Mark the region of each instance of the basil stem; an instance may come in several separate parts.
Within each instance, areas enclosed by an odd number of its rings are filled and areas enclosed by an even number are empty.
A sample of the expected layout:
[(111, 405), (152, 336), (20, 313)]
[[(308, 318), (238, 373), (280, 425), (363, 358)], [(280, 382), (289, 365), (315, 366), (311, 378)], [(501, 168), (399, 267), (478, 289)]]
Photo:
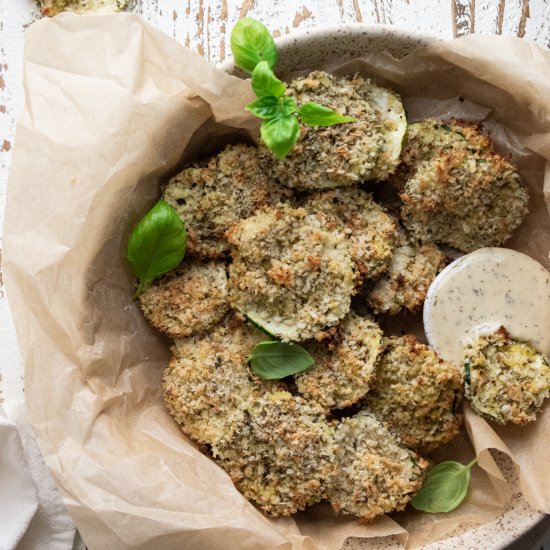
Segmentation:
[(129, 239), (127, 251), (127, 258), (135, 275), (140, 279), (134, 298), (138, 297), (149, 285), (156, 278), (178, 266), (184, 256), (187, 242), (187, 233), (183, 223), (173, 208), (161, 198), (150, 211), (141, 219), (132, 232)]
[(267, 379), (280, 379), (301, 372), (314, 365), (315, 361), (307, 351), (297, 344), (274, 341), (262, 341), (255, 346), (249, 356), (248, 360), (253, 371), (262, 378)]
[(477, 457), (473, 461), (466, 465), (453, 461), (446, 461), (437, 465), (428, 472), (425, 482), (411, 501), (411, 505), (415, 508), (419, 510), (431, 513), (443, 513), (451, 511), (460, 505), (466, 496), (468, 489), (470, 478), (471, 469), (477, 461)]

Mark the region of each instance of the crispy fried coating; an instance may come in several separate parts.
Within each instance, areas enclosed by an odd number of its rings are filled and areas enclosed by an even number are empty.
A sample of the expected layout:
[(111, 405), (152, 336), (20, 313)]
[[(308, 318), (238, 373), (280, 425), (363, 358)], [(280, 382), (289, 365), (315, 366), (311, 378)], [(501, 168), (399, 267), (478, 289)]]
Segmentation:
[(245, 420), (245, 410), (250, 400), (268, 390), (284, 387), (282, 381), (272, 385), (256, 376), (247, 364), (248, 355), (255, 344), (265, 339), (264, 335), (258, 330), (235, 319), (231, 318), (226, 322), (205, 336), (197, 336), (185, 339), (177, 339), (172, 350), (174, 355), (163, 376), (164, 401), (168, 410), (185, 433), (200, 443), (215, 444), (229, 437), (238, 430)]
[(318, 336), (328, 327), (335, 325), (349, 311), (354, 285), (354, 273), (348, 244), (344, 234), (324, 226), (324, 218), (307, 212), (304, 208), (294, 209), (288, 206), (279, 205), (275, 208), (266, 209), (253, 216), (234, 225), (228, 233), (233, 261), (230, 267), (229, 289), (231, 305), (275, 336), (287, 341), (300, 341)]
[(404, 109), (398, 96), (357, 75), (351, 78), (336, 77), (321, 71), (315, 71), (306, 76), (298, 78), (290, 83), (288, 93), (294, 97), (300, 105), (310, 102), (316, 102), (343, 115), (354, 117), (356, 122), (323, 127), (301, 126), (301, 133), (297, 144), (285, 159), (278, 161), (269, 150), (264, 149), (264, 157), (270, 169), (277, 175), (278, 179), (290, 187), (301, 189), (323, 189), (355, 184), (362, 181), (385, 178), (397, 166), (402, 136), (406, 127)]
[(466, 347), (464, 353), (465, 383), (465, 394), (475, 412), (500, 424), (512, 423), (517, 424), (525, 424), (536, 420), (536, 416), (544, 401), (550, 394), (550, 366), (544, 356), (529, 343), (513, 340), (503, 327), (498, 331), (488, 336), (482, 336)]
[(395, 173), (390, 179), (401, 190), (406, 181), (414, 172), (421, 162), (431, 159), (445, 153), (461, 152), (466, 151), (470, 153), (492, 152), (492, 141), (488, 134), (480, 125), (455, 119), (448, 122), (444, 122), (433, 119), (427, 119), (423, 121), (409, 124), (403, 142), (403, 147), (401, 153), (401, 163)]
[(388, 269), (390, 262), (395, 239), (396, 224), (383, 208), (374, 201), (371, 194), (357, 187), (347, 187), (312, 194), (305, 202), (304, 207), (311, 212), (322, 212), (334, 217), (343, 225), (343, 229), (348, 237), (351, 253), (357, 271), (356, 284), (360, 283), (367, 279), (376, 277)]
[(433, 244), (415, 245), (405, 230), (400, 227), (397, 231), (397, 245), (393, 252), (388, 272), (366, 288), (365, 293), (368, 302), (372, 309), (376, 313), (396, 314), (405, 309), (410, 312), (416, 312), (423, 304), (430, 285), (446, 262), (446, 256)]
[(312, 343), (304, 346), (315, 360), (315, 366), (295, 376), (297, 389), (308, 402), (318, 404), (326, 411), (335, 408), (342, 408), (350, 406), (362, 399), (372, 386), (376, 361), (383, 350), (383, 332), (374, 321), (349, 313), (340, 324), (336, 340), (329, 343)]
[(206, 330), (220, 321), (229, 309), (226, 267), (224, 263), (212, 261), (207, 263), (203, 263), (199, 261), (184, 261), (180, 266), (157, 281), (139, 297), (139, 305), (146, 319), (158, 330), (174, 337), (187, 337)]
[(291, 197), (290, 191), (267, 175), (260, 162), (257, 148), (241, 144), (227, 146), (225, 150), (204, 162), (192, 165), (170, 179), (164, 190), (163, 197), (176, 211), (186, 225), (188, 232), (187, 253), (204, 258), (215, 258), (224, 254), (228, 247), (225, 235), (226, 230), (235, 222), (251, 215), (262, 206), (274, 204)]
[(336, 511), (355, 515), (368, 522), (379, 516), (389, 512), (402, 510), (422, 485), (429, 463), (414, 452), (404, 447), (394, 434), (387, 430), (381, 422), (365, 411), (341, 422), (337, 428), (335, 437), (336, 445), (337, 475), (329, 492), (330, 502)]
[(502, 245), (520, 224), (527, 213), (528, 194), (515, 167), (504, 157), (494, 152), (491, 139), (481, 127), (453, 120), (449, 125), (431, 119), (410, 125), (405, 138), (401, 167), (392, 180), (400, 190), (400, 197), (403, 202), (401, 217), (405, 226), (417, 241), (445, 244), (467, 253), (481, 247)]
[(408, 180), (400, 197), (404, 204), (401, 211), (403, 222), (414, 238), (424, 242), (435, 242), (448, 245), (465, 252), (470, 252), (480, 247), (497, 246), (503, 244), (520, 224), (528, 211), (528, 194), (517, 171), (507, 159), (495, 153), (486, 153), (476, 156), (463, 152), (442, 155), (420, 165), (413, 176)]
[(387, 338), (386, 343), (386, 350), (377, 365), (375, 387), (366, 397), (367, 406), (377, 418), (383, 421), (388, 429), (398, 435), (406, 446), (419, 451), (428, 452), (451, 440), (458, 434), (462, 421), (462, 415), (456, 412), (461, 399), (463, 379), (461, 369), (454, 365), (439, 358), (435, 351), (418, 341), (411, 334), (398, 338)]
[(244, 412), (245, 420), (230, 438), (219, 443), (213, 447), (213, 453), (217, 461), (227, 472), (239, 490), (271, 516), (288, 516), (322, 499), (335, 471), (333, 430), (320, 410), (299, 397), (295, 397), (286, 391), (265, 394), (249, 402)]

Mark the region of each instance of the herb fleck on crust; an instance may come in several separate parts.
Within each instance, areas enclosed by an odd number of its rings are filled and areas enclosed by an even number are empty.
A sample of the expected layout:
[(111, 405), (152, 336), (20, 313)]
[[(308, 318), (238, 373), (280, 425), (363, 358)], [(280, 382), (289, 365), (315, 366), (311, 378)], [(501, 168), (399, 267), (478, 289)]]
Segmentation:
[(206, 330), (220, 321), (229, 309), (226, 267), (222, 262), (215, 262), (203, 263), (196, 261), (182, 263), (177, 269), (163, 277), (139, 296), (139, 305), (146, 319), (156, 328), (160, 331), (175, 337), (186, 337)]
[(266, 209), (252, 217), (235, 224), (228, 233), (233, 261), (230, 267), (229, 289), (231, 305), (256, 323), (283, 340), (298, 341), (321, 336), (326, 328), (335, 325), (349, 311), (354, 285), (354, 276), (350, 253), (346, 239), (343, 233), (324, 227), (324, 217), (306, 213), (304, 208), (294, 209), (280, 204), (277, 208)]
[(335, 343), (313, 343), (305, 346), (316, 362), (315, 366), (296, 376), (295, 381), (299, 392), (310, 402), (316, 403), (327, 411), (333, 408), (342, 408), (350, 406), (362, 399), (372, 386), (376, 362), (383, 349), (383, 332), (374, 321), (349, 313), (340, 324)]
[(226, 470), (237, 487), (247, 498), (255, 502), (268, 514), (274, 516), (288, 516), (321, 500), (334, 474), (334, 439), (333, 430), (319, 409), (299, 397), (295, 397), (287, 392), (267, 393), (249, 402), (244, 412), (246, 419), (232, 437), (214, 446), (213, 453), (220, 465)]
[(465, 393), (475, 412), (500, 424), (510, 422), (516, 424), (524, 424), (535, 421), (544, 400), (550, 393), (550, 366), (542, 354), (537, 352), (530, 344), (512, 339), (502, 326), (501, 329), (491, 335), (478, 338), (474, 343), (466, 347), (464, 355), (464, 364), (466, 375)]
[(225, 237), (226, 230), (236, 221), (250, 216), (261, 207), (274, 204), (291, 196), (290, 192), (272, 180), (261, 167), (257, 148), (240, 144), (227, 146), (225, 150), (207, 161), (190, 166), (171, 179), (164, 190), (163, 196), (167, 203), (174, 208), (186, 225), (188, 232), (187, 250), (189, 254), (205, 258), (213, 258), (221, 256), (227, 251), (228, 246)]
[(330, 502), (336, 511), (358, 516), (366, 521), (371, 521), (378, 516), (394, 511), (403, 510), (408, 502), (421, 487), (429, 463), (411, 450), (405, 448), (395, 436), (385, 428), (383, 424), (369, 414), (364, 412), (346, 419), (336, 428), (336, 448), (337, 475), (329, 492)]
[(428, 452), (451, 440), (458, 434), (462, 421), (462, 415), (456, 412), (462, 393), (462, 375), (459, 368), (439, 358), (435, 352), (427, 346), (419, 342), (411, 334), (398, 338), (387, 338), (386, 349), (377, 366), (376, 381), (373, 391), (367, 395), (366, 401), (369, 408), (375, 416), (383, 421), (389, 430), (397, 434), (406, 446), (412, 449)]

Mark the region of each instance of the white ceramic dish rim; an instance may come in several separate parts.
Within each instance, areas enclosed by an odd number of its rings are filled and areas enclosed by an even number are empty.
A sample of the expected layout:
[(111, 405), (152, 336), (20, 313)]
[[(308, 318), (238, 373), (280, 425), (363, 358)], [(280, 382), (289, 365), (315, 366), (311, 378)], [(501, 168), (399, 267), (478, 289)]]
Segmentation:
[[(275, 40), (278, 48), (280, 63), (292, 58), (292, 50), (297, 46), (304, 50), (311, 45), (335, 36), (345, 36), (360, 41), (357, 49), (352, 52), (345, 48), (341, 50), (342, 55), (336, 57), (356, 57), (373, 49), (372, 44), (378, 42), (395, 42), (395, 51), (400, 50), (403, 55), (423, 46), (427, 46), (442, 39), (438, 37), (428, 35), (394, 26), (378, 24), (366, 24), (359, 23), (354, 24), (323, 26), (294, 31)], [(467, 542), (464, 538), (469, 539), (475, 535), (476, 543), (484, 543), (484, 548), (504, 548), (508, 546), (518, 543), (518, 533), (524, 541), (535, 530), (540, 537), (540, 528), (547, 523), (548, 517), (537, 512), (533, 514), (521, 514), (521, 509), (509, 509), (500, 517), (517, 522), (519, 517), (523, 517), (523, 529), (508, 531), (504, 529), (482, 532), (484, 525), (476, 527), (465, 528), (461, 537), (461, 543)], [(222, 63), (218, 64), (218, 68), (231, 74), (239, 72), (234, 65), (232, 56), (228, 56)], [(373, 546), (367, 542), (361, 544), (361, 548), (369, 548)], [(377, 548), (383, 548), (379, 544), (375, 544)], [(453, 538), (457, 537), (455, 531)], [(522, 544), (521, 549), (525, 548)]]
[[(380, 24), (372, 24), (355, 23), (349, 24), (322, 26), (300, 30), (294, 30), (289, 34), (280, 36), (275, 39), (279, 55), (279, 62), (286, 57), (288, 51), (298, 44), (303, 47), (309, 43), (314, 43), (327, 36), (346, 35), (352, 37), (364, 37), (374, 42), (383, 39), (391, 39), (401, 43), (410, 51), (443, 40), (439, 37), (425, 34), (396, 26)], [(237, 72), (231, 53), (224, 60), (216, 66), (221, 70), (230, 73)], [(369, 51), (369, 47), (365, 47), (353, 53), (349, 52), (349, 57), (356, 56)]]

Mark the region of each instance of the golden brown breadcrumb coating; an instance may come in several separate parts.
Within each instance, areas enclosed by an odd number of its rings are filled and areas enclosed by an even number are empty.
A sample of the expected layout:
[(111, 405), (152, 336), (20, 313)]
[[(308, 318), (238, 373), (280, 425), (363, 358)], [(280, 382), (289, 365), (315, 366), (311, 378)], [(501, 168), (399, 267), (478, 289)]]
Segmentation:
[(357, 273), (356, 282), (358, 284), (367, 279), (376, 277), (388, 269), (390, 262), (395, 239), (396, 224), (383, 208), (374, 201), (371, 194), (357, 187), (347, 187), (312, 194), (305, 202), (304, 208), (312, 212), (323, 212), (334, 217), (343, 225), (342, 229), (348, 237), (351, 252)]
[(397, 314), (404, 309), (410, 312), (417, 312), (423, 304), (430, 285), (447, 261), (445, 255), (433, 244), (415, 245), (404, 229), (398, 228), (396, 246), (393, 252), (388, 272), (366, 288), (365, 293), (368, 302), (375, 313)]
[(441, 359), (432, 349), (421, 343), (411, 334), (402, 337), (386, 339), (386, 349), (377, 366), (375, 386), (366, 398), (366, 404), (375, 416), (384, 422), (387, 428), (397, 434), (406, 446), (419, 451), (428, 452), (451, 440), (458, 434), (462, 421), (462, 415), (456, 412), (461, 399), (463, 379), (461, 369), (454, 365)]
[(231, 436), (245, 420), (245, 410), (250, 399), (266, 391), (284, 387), (284, 383), (278, 380), (273, 383), (262, 380), (254, 374), (247, 363), (248, 355), (255, 344), (266, 338), (259, 330), (230, 317), (206, 336), (197, 336), (185, 339), (177, 339), (172, 350), (174, 355), (163, 376), (164, 400), (166, 407), (185, 433), (200, 443), (215, 444)]
[(401, 163), (395, 173), (391, 178), (391, 182), (401, 190), (406, 181), (414, 172), (422, 162), (442, 155), (440, 154), (466, 151), (470, 153), (485, 152), (492, 152), (492, 140), (486, 131), (478, 124), (455, 119), (445, 122), (433, 119), (426, 120), (409, 124), (403, 142), (403, 147), (401, 153)]
[(409, 179), (400, 195), (403, 205), (401, 212), (403, 223), (415, 238), (424, 242), (434, 242), (449, 245), (465, 252), (470, 252), (480, 247), (499, 246), (509, 239), (514, 229), (518, 227), (527, 213), (528, 194), (515, 167), (505, 158), (495, 153), (484, 153), (475, 156), (467, 152), (442, 155), (420, 165), (413, 176)]
[(331, 504), (336, 511), (355, 515), (366, 521), (370, 521), (383, 514), (404, 509), (406, 505), (422, 485), (429, 463), (414, 452), (404, 447), (394, 434), (387, 430), (382, 423), (366, 412), (362, 412), (341, 422), (336, 429), (336, 449), (337, 473), (329, 493)]
[(322, 334), (325, 329), (334, 325), (349, 311), (354, 285), (354, 274), (348, 243), (344, 234), (324, 226), (324, 218), (308, 213), (304, 208), (294, 209), (288, 206), (279, 205), (275, 208), (266, 209), (253, 216), (234, 225), (228, 233), (233, 261), (230, 267), (229, 289), (231, 305), (275, 336), (288, 341), (302, 341)]
[(175, 337), (186, 337), (206, 330), (220, 321), (229, 309), (226, 266), (223, 262), (217, 262), (213, 261), (206, 263), (185, 260), (180, 266), (157, 281), (149, 288), (139, 296), (139, 305), (147, 320), (160, 331)]
[(115, 13), (124, 9), (127, 4), (127, 0), (38, 0), (43, 16), (52, 17), (62, 12), (71, 12), (79, 14), (92, 13)]
[(315, 365), (294, 378), (300, 394), (310, 402), (316, 403), (327, 411), (333, 408), (342, 408), (350, 406), (362, 399), (372, 386), (376, 362), (383, 350), (383, 332), (374, 321), (349, 313), (339, 325), (339, 330), (334, 341), (304, 345), (315, 361)]
[(227, 146), (223, 151), (204, 162), (192, 165), (170, 179), (164, 190), (163, 197), (176, 211), (185, 224), (188, 232), (187, 253), (205, 258), (219, 257), (225, 253), (228, 247), (225, 235), (226, 230), (235, 222), (251, 215), (262, 206), (275, 204), (291, 197), (291, 192), (268, 175), (260, 164), (257, 147), (239, 144)]
[(239, 490), (271, 516), (288, 516), (321, 500), (331, 482), (335, 470), (333, 429), (318, 408), (299, 397), (295, 397), (287, 392), (275, 392), (266, 394), (250, 401), (244, 411), (245, 420), (230, 438), (219, 443), (212, 448), (217, 461), (228, 473)]
[(264, 149), (264, 157), (270, 169), (277, 175), (278, 179), (290, 187), (302, 189), (323, 189), (355, 184), (362, 181), (385, 178), (396, 168), (401, 148), (401, 139), (406, 127), (405, 113), (399, 97), (391, 91), (378, 87), (370, 80), (357, 75), (350, 78), (333, 76), (321, 71), (315, 71), (306, 76), (298, 78), (290, 83), (287, 93), (294, 97), (298, 103), (316, 102), (343, 115), (354, 117), (356, 122), (324, 127), (301, 126), (301, 133), (297, 143), (286, 158), (279, 162), (270, 151)]

